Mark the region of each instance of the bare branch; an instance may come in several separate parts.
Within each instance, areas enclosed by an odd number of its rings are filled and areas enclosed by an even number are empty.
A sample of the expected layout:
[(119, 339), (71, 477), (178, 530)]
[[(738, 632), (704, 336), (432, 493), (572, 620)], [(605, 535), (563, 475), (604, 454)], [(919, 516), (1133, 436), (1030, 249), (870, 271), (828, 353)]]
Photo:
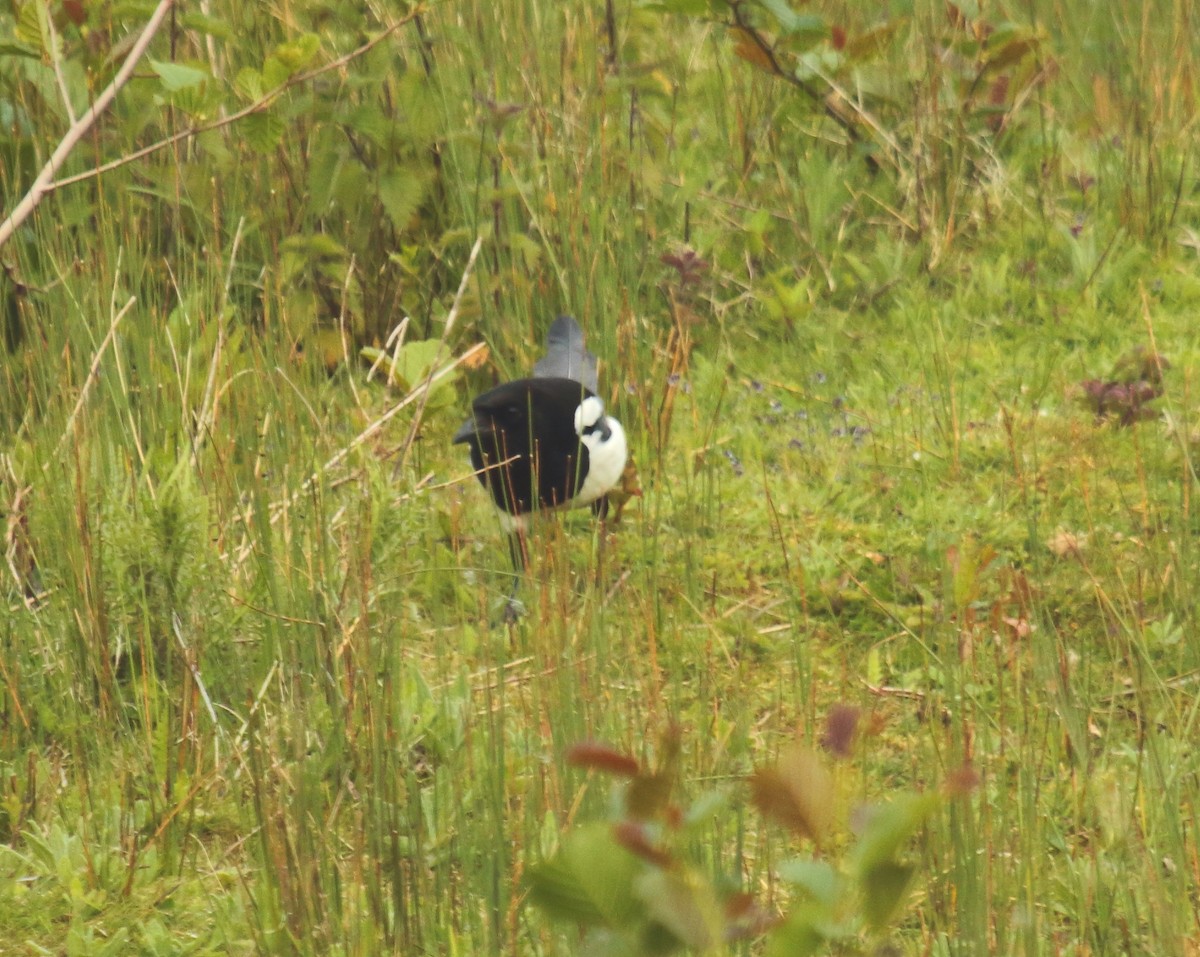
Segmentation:
[(346, 54), (328, 63), (301, 74), (297, 74), (237, 112), (205, 124), (190, 127), (129, 154), (81, 173), (48, 183), (45, 188), (46, 192), (57, 190), (98, 176), (137, 161), (147, 156), (202, 133), (222, 128), (254, 114), (262, 112), (269, 108), (278, 97), (292, 87), (302, 84), (331, 71), (339, 69), (369, 51), (401, 27), (417, 17), (419, 10), (410, 13), (387, 28), (380, 34)]
[(81, 117), (73, 123), (35, 180), (30, 189), (0, 226), (0, 248), (2, 248), (48, 192), (48, 186), (78, 142), (115, 98), (118, 91), (126, 84), (173, 4), (174, 0), (161, 0), (113, 80)]

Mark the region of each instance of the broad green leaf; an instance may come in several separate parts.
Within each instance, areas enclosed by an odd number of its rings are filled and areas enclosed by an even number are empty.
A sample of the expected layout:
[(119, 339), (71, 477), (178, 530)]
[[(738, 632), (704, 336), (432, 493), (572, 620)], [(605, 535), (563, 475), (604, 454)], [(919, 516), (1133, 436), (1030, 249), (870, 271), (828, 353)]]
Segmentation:
[(279, 145), (285, 129), (283, 121), (270, 109), (253, 113), (240, 121), (239, 127), (248, 145), (259, 153), (270, 153)]
[(308, 66), (312, 61), (320, 48), (320, 39), (315, 33), (307, 33), (290, 41), (281, 44), (276, 47), (273, 54), (291, 73), (298, 72)]
[(40, 9), (44, 9), (44, 5), (36, 2), (27, 2), (20, 6), (14, 32), (16, 41), (33, 49), (36, 56), (40, 56), (45, 47)]
[(860, 876), (885, 864), (890, 864), (900, 849), (942, 803), (941, 795), (934, 793), (901, 795), (887, 804), (870, 809), (867, 824), (857, 844), (851, 852), (851, 860)]
[(635, 880), (643, 865), (615, 842), (609, 825), (598, 822), (574, 830), (565, 837), (559, 851), (551, 858), (528, 868), (525, 879), (533, 902), (555, 918), (619, 929), (630, 927), (641, 920), (643, 909), (633, 890)]
[(898, 910), (910, 885), (914, 871), (913, 867), (892, 862), (885, 862), (867, 870), (860, 876), (860, 886), (862, 894), (862, 911), (867, 924), (875, 932), (886, 927)]
[(233, 39), (236, 34), (231, 24), (226, 20), (213, 16), (209, 16), (197, 11), (189, 11), (181, 15), (180, 22), (187, 29), (212, 36), (219, 39)]
[(785, 921), (769, 931), (766, 953), (767, 957), (808, 957), (827, 949), (830, 935), (826, 933), (824, 915), (812, 906), (801, 906), (792, 909)]
[(426, 378), (437, 359), (441, 348), (441, 342), (436, 339), (405, 342), (394, 362), (387, 363), (389, 370), (389, 380), (407, 392), (418, 385)]
[(149, 62), (152, 68), (159, 76), (164, 87), (169, 91), (174, 92), (199, 85), (209, 79), (209, 74), (203, 70), (183, 64), (150, 59)]
[(15, 39), (0, 39), (0, 56), (18, 56), (37, 59), (41, 56), (36, 47), (14, 38)]
[(725, 921), (722, 908), (710, 884), (693, 872), (674, 872), (655, 869), (644, 873), (635, 880), (635, 889), (652, 919), (661, 924), (675, 937), (689, 948), (703, 951), (712, 947), (724, 940)]
[(402, 231), (408, 228), (410, 222), (424, 199), (428, 185), (428, 177), (423, 170), (408, 166), (395, 170), (380, 177), (378, 191), (380, 201), (393, 225), (398, 230)]
[(723, 788), (718, 788), (706, 792), (694, 801), (686, 810), (684, 814), (684, 822), (687, 827), (694, 827), (706, 824), (728, 809), (731, 797), (730, 790)]
[(832, 866), (825, 862), (809, 859), (793, 859), (780, 864), (776, 873), (780, 879), (805, 890), (818, 902), (827, 907), (834, 907), (841, 893), (842, 887), (842, 878)]
[(758, 5), (770, 13), (775, 19), (782, 34), (789, 34), (795, 30), (800, 20), (808, 18), (794, 11), (787, 0), (758, 0)]
[(234, 81), (234, 86), (237, 91), (248, 100), (254, 101), (261, 98), (265, 89), (261, 72), (245, 66), (238, 73)]

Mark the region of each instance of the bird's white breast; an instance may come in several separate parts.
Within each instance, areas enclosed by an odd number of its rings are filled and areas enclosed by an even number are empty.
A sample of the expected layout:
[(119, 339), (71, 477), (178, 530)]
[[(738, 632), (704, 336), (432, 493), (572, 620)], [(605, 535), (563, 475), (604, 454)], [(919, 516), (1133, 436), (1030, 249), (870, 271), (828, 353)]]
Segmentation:
[[(594, 395), (584, 399), (576, 413), (576, 428), (589, 452), (588, 469), (579, 492), (572, 500), (572, 505), (586, 505), (598, 499), (618, 483), (626, 465), (628, 453), (627, 439), (624, 429), (615, 418), (605, 416), (603, 402)], [(607, 439), (603, 430), (585, 432), (583, 427), (593, 425), (603, 417), (607, 428)]]

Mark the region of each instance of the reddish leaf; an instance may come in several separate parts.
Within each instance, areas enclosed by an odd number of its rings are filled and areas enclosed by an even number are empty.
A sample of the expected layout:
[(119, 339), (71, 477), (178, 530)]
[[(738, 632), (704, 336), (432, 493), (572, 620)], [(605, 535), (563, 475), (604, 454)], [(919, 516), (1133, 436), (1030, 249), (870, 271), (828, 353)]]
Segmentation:
[(834, 24), (831, 28), (831, 41), (834, 49), (840, 51), (845, 48), (847, 40), (847, 35), (845, 29), (839, 25)]
[(63, 0), (62, 6), (65, 13), (70, 20), (77, 26), (81, 25), (86, 21), (87, 17), (86, 11), (83, 4), (80, 0)]
[(831, 709), (826, 720), (826, 729), (821, 740), (822, 746), (835, 756), (841, 758), (847, 758), (851, 755), (859, 718), (859, 709), (849, 705), (838, 704)]
[(650, 840), (643, 826), (635, 822), (627, 821), (617, 824), (614, 828), (614, 836), (617, 843), (636, 856), (656, 866), (664, 868), (670, 867), (673, 861), (670, 854), (654, 845)]
[(635, 777), (640, 770), (638, 762), (633, 758), (609, 746), (595, 742), (582, 742), (571, 747), (566, 754), (568, 764), (608, 773), (624, 777)]

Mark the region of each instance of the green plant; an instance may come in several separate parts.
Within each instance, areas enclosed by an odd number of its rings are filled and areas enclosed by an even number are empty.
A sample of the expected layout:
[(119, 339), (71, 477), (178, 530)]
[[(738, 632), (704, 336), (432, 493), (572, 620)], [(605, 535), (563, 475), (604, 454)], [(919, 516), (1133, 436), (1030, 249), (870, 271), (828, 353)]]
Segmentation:
[[(767, 954), (806, 955), (833, 948), (842, 953), (862, 950), (868, 941), (881, 939), (907, 899), (916, 869), (902, 858), (905, 847), (943, 804), (944, 793), (899, 793), (882, 802), (856, 807), (847, 815), (836, 773), (817, 752), (799, 740), (787, 745), (772, 764), (757, 767), (748, 780), (752, 801), (767, 819), (783, 825), (796, 840), (813, 845), (814, 854), (786, 859), (774, 866), (774, 878), (788, 888), (779, 911), (741, 888), (736, 876), (715, 879), (696, 865), (696, 849), (704, 843), (713, 818), (740, 813), (730, 788), (706, 792), (686, 807), (677, 803), (682, 780), (680, 731), (672, 727), (661, 741), (659, 762), (652, 771), (618, 750), (596, 744), (576, 745), (567, 755), (568, 763), (626, 781), (615, 794), (613, 821), (578, 825), (564, 835), (556, 852), (528, 869), (526, 879), (532, 902), (554, 918), (572, 921), (584, 929), (590, 954), (660, 954), (680, 950), (711, 953), (743, 939), (764, 939)], [(824, 742), (833, 756), (851, 755), (858, 711), (840, 706), (831, 712)], [(957, 774), (947, 793), (961, 793), (973, 785), (971, 773)], [(841, 830), (852, 817), (856, 835), (847, 843)]]

